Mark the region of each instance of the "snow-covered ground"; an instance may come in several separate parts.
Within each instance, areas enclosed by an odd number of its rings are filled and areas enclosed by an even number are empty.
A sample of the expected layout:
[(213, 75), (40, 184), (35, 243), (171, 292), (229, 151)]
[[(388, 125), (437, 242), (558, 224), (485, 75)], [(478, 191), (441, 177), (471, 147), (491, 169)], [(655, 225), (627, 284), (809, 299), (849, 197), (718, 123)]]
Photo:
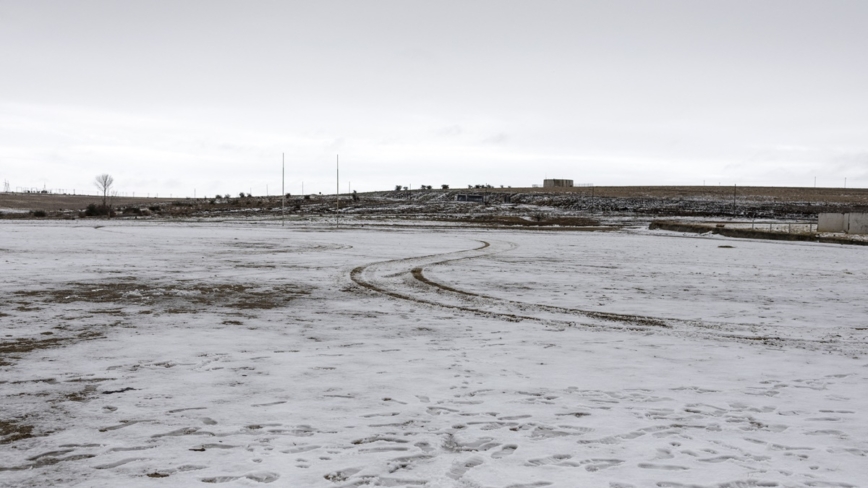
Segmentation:
[(0, 222), (0, 486), (172, 487), (219, 483), (225, 486), (271, 486), (592, 487), (868, 486), (868, 249), (858, 246), (747, 240), (641, 231), (599, 232), (506, 231), (426, 226), (330, 228), (322, 224), (123, 222)]

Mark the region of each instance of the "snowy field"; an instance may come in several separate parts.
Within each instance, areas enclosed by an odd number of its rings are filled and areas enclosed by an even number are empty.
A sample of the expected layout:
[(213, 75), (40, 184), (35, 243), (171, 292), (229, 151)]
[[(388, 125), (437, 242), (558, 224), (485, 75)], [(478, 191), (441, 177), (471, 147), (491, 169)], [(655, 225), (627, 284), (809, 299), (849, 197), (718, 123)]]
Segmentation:
[(594, 232), (505, 231), (417, 226), (331, 229), (324, 225), (122, 222), (0, 222), (0, 487), (78, 486), (99, 487), (259, 486), (316, 487), (367, 486), (490, 487), (868, 487), (868, 248), (826, 244), (743, 240), (644, 231)]

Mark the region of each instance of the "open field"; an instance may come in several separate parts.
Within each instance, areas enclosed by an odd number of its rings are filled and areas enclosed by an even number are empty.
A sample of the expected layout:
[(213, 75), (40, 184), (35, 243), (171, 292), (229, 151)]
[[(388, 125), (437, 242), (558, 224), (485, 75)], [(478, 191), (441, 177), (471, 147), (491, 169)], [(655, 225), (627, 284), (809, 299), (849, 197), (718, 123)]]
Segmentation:
[(864, 247), (735, 239), (711, 235), (684, 236), (654, 231), (556, 232), (425, 225), (355, 225), (337, 231), (326, 225), (253, 220), (229, 222), (112, 221), (6, 221), (0, 222), (0, 372), (0, 486), (174, 487), (199, 485), (340, 487), (345, 486), (517, 487), (857, 487), (868, 479), (868, 306), (865, 297), (868, 262)]
[[(72, 195), (28, 193), (0, 193), (0, 210), (23, 210), (27, 211), (34, 210), (53, 211), (70, 210), (79, 211), (91, 204), (102, 204), (102, 197), (94, 195)], [(173, 201), (175, 199), (163, 198), (129, 197), (113, 197), (112, 204), (116, 206), (138, 205), (143, 206), (160, 204)]]
[[(682, 216), (794, 219), (816, 218), (817, 213), (868, 209), (868, 189), (819, 188), (682, 186), (630, 187), (518, 188), (492, 188), (437, 190), (385, 191), (340, 196), (340, 214), (351, 216), (387, 216), (464, 221), (488, 217), (542, 221), (541, 215), (553, 218), (598, 218), (602, 216), (663, 217)], [(115, 198), (111, 204), (119, 216), (137, 218), (147, 209), (146, 216), (157, 218), (222, 218), (228, 216), (276, 216), (282, 213), (283, 199), (279, 196), (264, 196), (221, 198)], [(57, 195), (0, 193), (0, 214), (5, 218), (32, 218), (28, 211), (45, 210), (50, 218), (76, 218), (89, 203), (100, 203), (99, 197)], [(336, 210), (335, 195), (309, 195), (304, 198), (295, 195), (286, 200), (286, 213), (291, 217), (333, 214)], [(486, 204), (455, 202), (457, 195), (467, 193), (485, 196)]]

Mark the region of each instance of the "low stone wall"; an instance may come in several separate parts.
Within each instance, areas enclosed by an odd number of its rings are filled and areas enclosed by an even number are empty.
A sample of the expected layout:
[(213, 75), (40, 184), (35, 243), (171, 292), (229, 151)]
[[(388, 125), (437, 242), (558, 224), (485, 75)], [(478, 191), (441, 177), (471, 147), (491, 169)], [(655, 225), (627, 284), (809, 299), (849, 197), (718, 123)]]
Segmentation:
[(818, 216), (818, 228), (819, 232), (842, 232), (850, 234), (868, 234), (868, 213), (854, 213), (820, 213)]
[(851, 234), (868, 234), (868, 213), (848, 213), (848, 218), (849, 222), (846, 231)]
[(718, 234), (726, 237), (792, 241), (816, 242), (861, 245), (868, 245), (868, 241), (860, 241), (848, 239), (844, 237), (820, 236), (815, 234), (771, 232), (755, 229), (747, 229), (720, 227), (713, 224), (690, 223), (671, 221), (653, 221), (648, 227), (652, 230), (658, 229), (670, 231), (695, 233), (699, 234), (706, 233)]

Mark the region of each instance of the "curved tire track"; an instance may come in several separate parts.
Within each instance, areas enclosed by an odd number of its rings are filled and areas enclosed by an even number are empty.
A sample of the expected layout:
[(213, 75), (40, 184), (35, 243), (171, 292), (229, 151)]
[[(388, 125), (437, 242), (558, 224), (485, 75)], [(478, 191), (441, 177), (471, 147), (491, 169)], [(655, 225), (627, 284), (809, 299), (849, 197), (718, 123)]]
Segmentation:
[[(671, 326), (663, 319), (646, 316), (611, 313), (576, 309), (539, 304), (535, 304), (499, 298), (460, 290), (431, 280), (424, 276), (423, 267), (416, 267), (411, 270), (412, 276), (419, 281), (442, 290), (466, 296), (508, 303), (516, 306), (533, 308), (550, 312), (579, 315), (595, 319), (617, 322), (625, 322), (633, 324), (670, 328)], [(444, 264), (442, 262), (433, 264)]]
[[(784, 346), (808, 349), (821, 349), (842, 354), (852, 354), (864, 351), (868, 344), (862, 343), (841, 344), (818, 339), (783, 337), (779, 334), (757, 333), (755, 325), (745, 324), (701, 321), (603, 312), (529, 303), (499, 298), (466, 291), (432, 280), (424, 275), (425, 268), (457, 261), (482, 257), (515, 249), (516, 244), (505, 242), (507, 248), (482, 252), (493, 247), (488, 241), (478, 241), (483, 245), (469, 250), (382, 261), (356, 267), (350, 273), (351, 280), (365, 289), (394, 298), (413, 302), (431, 307), (457, 311), (513, 322), (530, 321), (560, 328), (580, 326), (597, 329), (626, 330), (672, 334), (686, 337), (771, 346)], [(381, 281), (403, 279), (404, 283), (395, 280), (393, 287), (378, 283), (376, 279), (368, 279), (365, 275), (379, 267), (402, 265), (406, 265), (378, 277)], [(424, 293), (436, 293), (440, 299), (412, 294), (413, 286), (425, 287)], [(546, 317), (535, 316), (526, 312), (535, 312), (556, 316)]]
[[(528, 303), (509, 300), (464, 291), (431, 280), (424, 276), (423, 268), (463, 260), (476, 258), (513, 250), (518, 246), (512, 243), (506, 243), (509, 248), (485, 253), (477, 253), (492, 246), (490, 242), (480, 241), (483, 245), (469, 250), (376, 262), (354, 268), (350, 274), (351, 281), (367, 289), (398, 299), (412, 301), (421, 304), (503, 319), (512, 322), (526, 320), (548, 324), (558, 324), (562, 326), (570, 326), (581, 325), (591, 327), (607, 327), (599, 323), (576, 323), (576, 316), (592, 320), (608, 322), (610, 327), (613, 322), (622, 323), (635, 327), (649, 327), (666, 328), (670, 327), (664, 320), (652, 317), (615, 314)], [(465, 304), (453, 304), (436, 301), (383, 287), (365, 278), (364, 273), (371, 267), (430, 260), (439, 257), (448, 257), (382, 276), (387, 279), (409, 274), (418, 283), (440, 292), (447, 292), (459, 298)], [(489, 302), (488, 307), (529, 309), (552, 313), (569, 315), (571, 319), (553, 318), (545, 318), (517, 313), (507, 313), (489, 310), (466, 304), (468, 300)]]
[[(369, 290), (395, 298), (405, 300), (436, 307), (462, 311), (485, 316), (495, 316), (509, 321), (528, 320), (538, 321), (538, 318), (528, 316), (524, 317), (516, 315), (485, 311), (469, 307), (440, 303), (389, 290), (374, 284), (363, 277), (364, 272), (369, 268), (379, 265), (400, 263), (453, 254), (477, 251), (490, 247), (490, 242), (480, 241), (483, 245), (477, 248), (450, 253), (429, 255), (376, 262), (354, 268), (350, 273), (350, 277), (353, 282)], [(469, 259), (476, 256), (453, 258), (439, 262), (448, 262), (463, 259)], [(407, 273), (404, 271), (391, 276), (401, 275)]]

